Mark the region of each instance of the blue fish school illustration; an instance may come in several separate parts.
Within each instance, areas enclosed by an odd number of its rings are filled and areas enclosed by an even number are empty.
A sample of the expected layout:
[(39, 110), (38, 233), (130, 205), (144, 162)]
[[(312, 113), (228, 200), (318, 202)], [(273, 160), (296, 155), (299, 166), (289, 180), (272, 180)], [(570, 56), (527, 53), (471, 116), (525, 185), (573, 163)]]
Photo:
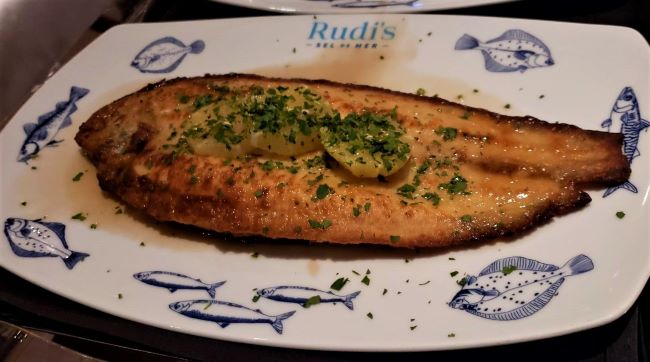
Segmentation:
[(205, 49), (205, 43), (201, 40), (197, 40), (193, 42), (188, 46), (179, 40), (173, 37), (164, 37), (150, 43), (137, 54), (131, 63), (132, 66), (143, 73), (168, 73), (174, 71), (180, 64), (188, 54), (199, 54)]
[(56, 257), (60, 258), (68, 269), (73, 269), (77, 263), (85, 259), (89, 254), (70, 250), (65, 237), (65, 225), (60, 223), (52, 222), (46, 222), (39, 219), (33, 220), (28, 220), (20, 218), (6, 218), (4, 226), (4, 233), (14, 254), (20, 257)]
[(479, 50), (484, 58), (486, 71), (494, 72), (513, 72), (517, 71), (524, 72), (529, 69), (553, 66), (555, 63), (551, 55), (550, 49), (538, 38), (522, 30), (516, 29), (511, 29), (496, 38), (483, 43), (476, 38), (467, 34), (458, 39), (455, 45), (455, 50)]
[(268, 324), (279, 334), (283, 334), (283, 321), (291, 317), (296, 311), (292, 311), (279, 315), (269, 315), (264, 313), (258, 309), (253, 309), (234, 303), (215, 300), (189, 300), (176, 302), (169, 305), (170, 309), (184, 316), (196, 319), (213, 322), (224, 328), (233, 323), (256, 324)]
[(146, 284), (167, 289), (172, 293), (180, 289), (185, 290), (205, 290), (211, 298), (215, 298), (216, 292), (215, 290), (227, 282), (225, 281), (209, 284), (203, 282), (199, 279), (192, 278), (182, 274), (164, 271), (148, 271), (144, 272), (140, 272), (133, 275), (134, 278)]
[[(631, 87), (625, 87), (620, 93), (615, 102), (609, 118), (601, 123), (601, 127), (606, 129), (610, 132), (613, 130), (619, 130), (623, 137), (623, 143), (622, 150), (631, 165), (634, 158), (640, 156), (638, 145), (641, 130), (647, 132), (650, 122), (642, 118), (637, 98)], [(608, 188), (602, 196), (607, 197), (619, 189), (624, 189), (633, 193), (638, 193), (638, 188), (628, 180), (620, 185)]]
[(346, 295), (338, 295), (331, 292), (303, 286), (277, 286), (257, 290), (257, 294), (261, 297), (279, 302), (292, 303), (303, 305), (312, 297), (317, 296), (320, 298), (320, 304), (325, 303), (335, 303), (339, 302), (346, 306), (350, 310), (354, 310), (353, 299), (357, 297), (360, 293), (359, 291)]
[(494, 262), (481, 271), (478, 277), (472, 276), (468, 277), (465, 285), (452, 299), (449, 303), (450, 308), (458, 309), (486, 319), (504, 321), (515, 320), (527, 317), (537, 312), (543, 308), (556, 296), (559, 289), (567, 277), (573, 276), (587, 272), (594, 268), (592, 260), (584, 255), (578, 255), (561, 267), (522, 257), (507, 257)]
[(37, 118), (37, 123), (28, 123), (23, 126), (25, 134), (25, 139), (19, 151), (18, 162), (23, 162), (27, 164), (29, 160), (37, 156), (42, 149), (49, 146), (55, 146), (63, 140), (56, 140), (56, 136), (61, 129), (70, 126), (72, 123), (70, 116), (77, 110), (76, 102), (88, 94), (89, 90), (84, 88), (73, 86), (70, 90), (69, 100), (57, 103), (53, 111), (44, 114)]

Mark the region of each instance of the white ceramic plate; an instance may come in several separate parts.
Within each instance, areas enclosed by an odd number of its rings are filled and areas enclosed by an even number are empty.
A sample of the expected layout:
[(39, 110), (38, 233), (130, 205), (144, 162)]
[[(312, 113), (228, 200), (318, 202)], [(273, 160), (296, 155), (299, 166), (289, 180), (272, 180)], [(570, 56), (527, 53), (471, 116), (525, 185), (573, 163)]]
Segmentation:
[(289, 13), (329, 14), (336, 13), (400, 13), (429, 11), (459, 8), (509, 2), (515, 0), (270, 0), (213, 0), (220, 2), (240, 6), (276, 12)]
[[(442, 16), (358, 15), (346, 16), (260, 18), (118, 26), (108, 31), (62, 68), (20, 110), (2, 132), (1, 218), (5, 221), (0, 260), (2, 266), (25, 279), (78, 302), (118, 316), (167, 329), (220, 339), (279, 346), (335, 350), (439, 350), (510, 343), (559, 335), (602, 325), (622, 315), (634, 302), (650, 274), (648, 215), (650, 136), (636, 116), (650, 117), (649, 47), (638, 33), (624, 28), (504, 19)], [(620, 132), (622, 118), (638, 126), (625, 128), (630, 153), (637, 135), (639, 156), (633, 159), (631, 185), (603, 197), (605, 189), (590, 191), (593, 201), (584, 209), (556, 219), (516, 239), (463, 248), (415, 252), (358, 247), (237, 242), (155, 223), (130, 211), (98, 187), (94, 168), (82, 155), (73, 139), (80, 124), (103, 105), (162, 78), (201, 75), (207, 73), (244, 72), (278, 76), (319, 78), (374, 85), (409, 92), (423, 87), (428, 93), (513, 115), (533, 115), (542, 119), (575, 124), (587, 129), (604, 130), (602, 121), (612, 118), (611, 132)], [(570, 260), (582, 260), (540, 310), (510, 315), (507, 322), (483, 318), (448, 305), (459, 290), (458, 279), (476, 274), (494, 261), (514, 255), (561, 267)], [(338, 303), (322, 303), (309, 308), (263, 297), (254, 302), (255, 290), (275, 286), (302, 286), (343, 295)], [(474, 36), (486, 48), (501, 35), (533, 50), (516, 53), (525, 63), (507, 63), (485, 62), (480, 49), (454, 50), (472, 46)], [(234, 304), (181, 304), (213, 321), (190, 318), (169, 308), (173, 302), (210, 299), (211, 284), (228, 281), (216, 289), (216, 299)], [(64, 236), (69, 249), (91, 255), (73, 266), (78, 253), (65, 259), (37, 248), (47, 235), (51, 243)], [(319, 291), (279, 289), (275, 292), (279, 299), (291, 292), (313, 297)], [(351, 279), (339, 293), (328, 288), (339, 276)], [(134, 273), (162, 270), (187, 276), (147, 275), (134, 278)], [(637, 104), (629, 91), (616, 112), (612, 108), (625, 88), (633, 90)], [(332, 37), (333, 29), (346, 29), (355, 39)], [(20, 151), (32, 155), (40, 144), (37, 158), (18, 163)], [(176, 293), (150, 284), (166, 283), (181, 284)], [(29, 233), (30, 224), (46, 232), (40, 236)], [(83, 221), (70, 218), (81, 211), (88, 217)], [(224, 317), (242, 318), (227, 326)], [(521, 283), (519, 273), (506, 276)], [(164, 55), (146, 61), (151, 52)], [(73, 124), (62, 128), (68, 114)], [(622, 220), (614, 216), (618, 211), (626, 212)], [(59, 243), (61, 257), (69, 255)], [(361, 282), (368, 271), (369, 286)], [(62, 141), (56, 145), (44, 146), (51, 140)], [(268, 317), (243, 307), (262, 310)], [(285, 319), (275, 317), (296, 310)], [(85, 172), (78, 181), (72, 181), (79, 172)]]

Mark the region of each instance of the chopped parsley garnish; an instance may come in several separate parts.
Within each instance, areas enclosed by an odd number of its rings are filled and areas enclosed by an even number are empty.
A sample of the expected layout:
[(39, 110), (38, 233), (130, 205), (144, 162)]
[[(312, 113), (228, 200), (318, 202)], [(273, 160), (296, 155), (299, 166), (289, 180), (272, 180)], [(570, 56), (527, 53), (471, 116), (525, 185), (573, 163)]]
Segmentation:
[(366, 284), (364, 285), (368, 285), (370, 284), (370, 280), (366, 274), (363, 279), (362, 278), (361, 283)]
[(618, 211), (617, 213), (616, 211), (616, 217), (620, 219), (623, 219), (624, 218), (626, 214), (622, 211)]
[(416, 95), (420, 96), (424, 96), (426, 94), (426, 90), (422, 88), (418, 88), (416, 91)]
[(456, 336), (455, 333), (449, 333), (448, 336), (450, 338), (452, 338)]
[(396, 235), (391, 235), (390, 238), (390, 242), (392, 243), (396, 243), (400, 241), (400, 236)]
[(457, 130), (456, 128), (448, 127), (443, 127), (441, 126), (434, 132), (438, 135), (442, 137), (444, 141), (451, 141), (455, 139), (457, 135)]
[(264, 195), (264, 191), (261, 189), (259, 189), (255, 191), (254, 194), (255, 197), (258, 198), (262, 197)]
[(199, 178), (197, 176), (193, 175), (190, 178), (190, 183), (193, 184), (197, 184), (199, 182)]
[(313, 296), (306, 300), (303, 305), (304, 308), (308, 308), (314, 305), (320, 304), (321, 303), (321, 299), (320, 296), (316, 295), (317, 296)]
[(425, 160), (422, 165), (419, 166), (416, 171), (417, 173), (417, 174), (421, 175), (425, 173), (430, 168), (430, 164), (428, 160)]
[(330, 287), (330, 289), (340, 291), (349, 280), (348, 278), (341, 277), (334, 281)]
[(464, 276), (461, 280), (457, 281), (457, 284), (462, 287), (466, 285), (467, 282), (467, 278), (465, 277)]
[(256, 302), (255, 303), (259, 300), (261, 296), (258, 294), (257, 294), (253, 296), (252, 301), (252, 302)]
[(331, 221), (327, 219), (322, 219), (324, 220), (320, 222), (316, 220), (309, 219), (308, 222), (311, 228), (314, 229), (321, 229), (325, 230), (326, 229), (332, 225)]
[(97, 229), (97, 224), (94, 224), (94, 223), (90, 225), (90, 228), (94, 230), (95, 229)]
[(452, 277), (456, 277), (454, 276), (458, 275), (459, 272), (457, 271), (452, 271), (451, 273), (450, 271), (450, 276)]
[(258, 252), (253, 252), (251, 255), (252, 258), (258, 258), (259, 254)]
[(416, 187), (410, 184), (404, 184), (397, 189), (397, 194), (403, 197), (410, 199), (414, 199), (413, 192), (417, 191), (416, 190)]
[(465, 214), (467, 215), (462, 215), (460, 218), (461, 221), (467, 223), (472, 221), (473, 219), (471, 215)]
[(325, 184), (320, 184), (317, 189), (316, 192), (316, 199), (321, 200), (328, 196), (330, 194), (334, 193), (334, 191), (329, 185)]
[(467, 195), (471, 192), (466, 191), (467, 187), (467, 180), (460, 175), (455, 173), (455, 176), (451, 178), (448, 183), (442, 183), (437, 187), (441, 190), (446, 190), (450, 194), (460, 194)]
[(510, 109), (511, 107), (511, 105), (509, 104), (507, 104), (505, 105), (504, 106), (505, 109)]
[(365, 212), (369, 212), (371, 207), (371, 203), (370, 202), (366, 202), (364, 205), (364, 208)]
[(360, 216), (361, 212), (360, 209), (360, 205), (355, 206), (357, 207), (353, 207), (353, 215), (356, 217)]
[(373, 314), (370, 312), (365, 315), (370, 319), (373, 319)]
[(471, 116), (470, 112), (466, 111), (465, 111), (462, 116), (460, 116), (461, 119), (468, 120)]
[(84, 174), (84, 172), (80, 171), (82, 172), (78, 172), (72, 179), (72, 181), (76, 182), (80, 181)]
[(453, 260), (451, 261), (456, 260), (455, 258), (451, 257), (449, 257), (448, 260)]
[(412, 325), (414, 326), (410, 326), (410, 330), (412, 331), (417, 328), (417, 325)]
[(422, 195), (423, 198), (432, 202), (434, 206), (439, 204), (441, 200), (440, 196), (436, 193), (433, 193), (429, 192)]
[(115, 209), (115, 214), (122, 214), (124, 213), (123, 209), (119, 206), (116, 206)]
[(118, 293), (118, 299), (123, 299), (123, 294), (122, 293)]
[(430, 283), (430, 280), (426, 280), (428, 281), (422, 283), (418, 283), (418, 285), (422, 286), (426, 285)]
[(71, 217), (71, 219), (82, 221), (85, 221), (87, 219), (87, 215), (82, 212), (79, 212)]
[(352, 270), (352, 273), (356, 275), (360, 275), (360, 273), (354, 270)]
[(382, 294), (383, 295), (384, 295), (389, 291), (385, 288), (384, 288)]
[(505, 275), (507, 275), (517, 270), (517, 267), (513, 265), (509, 265), (511, 266), (504, 266), (502, 269), (502, 273)]
[(23, 206), (26, 206), (28, 204), (26, 203), (28, 202), (25, 201), (21, 202), (22, 207)]

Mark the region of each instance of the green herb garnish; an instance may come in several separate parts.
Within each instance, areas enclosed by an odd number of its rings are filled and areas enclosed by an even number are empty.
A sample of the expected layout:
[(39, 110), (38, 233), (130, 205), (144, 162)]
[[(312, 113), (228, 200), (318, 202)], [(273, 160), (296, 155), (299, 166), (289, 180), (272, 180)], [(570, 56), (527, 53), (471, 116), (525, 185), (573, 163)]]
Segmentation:
[(341, 277), (334, 281), (330, 287), (330, 289), (340, 291), (349, 280), (348, 278)]
[(76, 182), (80, 181), (82, 177), (84, 174), (84, 172), (78, 172), (72, 179), (72, 181)]
[(623, 219), (624, 218), (626, 214), (622, 211), (618, 211), (617, 213), (616, 211), (616, 217), (620, 219)]
[(321, 300), (320, 296), (316, 295), (317, 296), (313, 296), (306, 300), (304, 304), (303, 305), (304, 308), (308, 308), (314, 305), (320, 304), (321, 302)]
[(85, 221), (87, 219), (87, 215), (82, 212), (79, 212), (71, 217), (71, 219), (82, 221)]
[(471, 215), (465, 214), (467, 215), (462, 215), (460, 218), (461, 221), (467, 223), (472, 221), (473, 219)]
[(513, 265), (509, 265), (511, 266), (504, 266), (502, 269), (502, 273), (505, 275), (507, 275), (517, 270), (517, 267)]
[(363, 279), (362, 278), (361, 283), (366, 284), (364, 285), (368, 285), (370, 284), (370, 280), (366, 274)]
[(366, 315), (369, 319), (373, 319), (373, 315), (370, 311), (369, 313), (366, 314), (368, 315)]
[(442, 137), (444, 141), (451, 141), (455, 139), (457, 135), (457, 130), (456, 128), (448, 127), (443, 127), (441, 126), (434, 132), (438, 135)]
[(416, 95), (420, 96), (424, 96), (426, 94), (426, 90), (422, 88), (418, 88), (416, 91)]
[(391, 235), (390, 238), (390, 242), (393, 243), (398, 243), (400, 240), (400, 236), (396, 235)]
[(325, 184), (320, 184), (317, 189), (316, 192), (316, 199), (321, 200), (328, 196), (329, 194), (334, 193), (334, 191), (329, 185)]
[(323, 219), (323, 221), (320, 221), (309, 219), (308, 222), (311, 228), (314, 229), (321, 229), (325, 230), (326, 229), (332, 225), (331, 221), (327, 219)]
[(458, 275), (459, 272), (457, 271), (452, 271), (451, 273), (450, 271), (450, 276), (452, 277), (456, 277), (454, 276)]

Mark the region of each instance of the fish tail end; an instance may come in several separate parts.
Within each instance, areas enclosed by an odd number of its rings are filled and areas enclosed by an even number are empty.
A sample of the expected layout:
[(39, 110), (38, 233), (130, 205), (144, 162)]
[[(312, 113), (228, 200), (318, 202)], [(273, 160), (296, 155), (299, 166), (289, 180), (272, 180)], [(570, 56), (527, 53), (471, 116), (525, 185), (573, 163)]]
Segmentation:
[(83, 97), (88, 94), (90, 90), (85, 88), (74, 86), (72, 86), (70, 92), (70, 98), (75, 99), (79, 99)]
[(222, 281), (210, 285), (207, 291), (210, 296), (210, 297), (215, 298), (216, 293), (216, 289), (223, 285), (227, 281)]
[(80, 252), (75, 252), (73, 251), (71, 255), (63, 260), (65, 264), (68, 269), (73, 269), (75, 265), (79, 262), (84, 260), (85, 258), (89, 256), (89, 254)]
[(343, 303), (348, 309), (353, 310), (354, 310), (353, 301), (353, 299), (357, 297), (361, 292), (359, 291), (357, 291), (346, 296), (344, 301)]
[(205, 49), (205, 45), (204, 41), (200, 40), (197, 40), (190, 44), (191, 49), (191, 53), (195, 54), (199, 54), (200, 53)]
[(572, 274), (579, 274), (587, 272), (594, 269), (594, 265), (591, 259), (585, 255), (581, 254), (571, 259), (567, 264)]
[(477, 48), (479, 45), (479, 40), (474, 37), (467, 34), (465, 34), (460, 38), (458, 39), (455, 45), (454, 49), (457, 50), (467, 50)]
[(607, 197), (613, 193), (617, 190), (622, 188), (633, 193), (638, 193), (638, 190), (636, 186), (629, 181), (625, 181), (623, 184), (616, 186), (611, 187), (607, 189), (603, 195), (603, 197)]
[(277, 316), (271, 325), (275, 331), (279, 334), (283, 334), (283, 325), (282, 321), (287, 319), (292, 316), (295, 312), (296, 311), (291, 311)]

